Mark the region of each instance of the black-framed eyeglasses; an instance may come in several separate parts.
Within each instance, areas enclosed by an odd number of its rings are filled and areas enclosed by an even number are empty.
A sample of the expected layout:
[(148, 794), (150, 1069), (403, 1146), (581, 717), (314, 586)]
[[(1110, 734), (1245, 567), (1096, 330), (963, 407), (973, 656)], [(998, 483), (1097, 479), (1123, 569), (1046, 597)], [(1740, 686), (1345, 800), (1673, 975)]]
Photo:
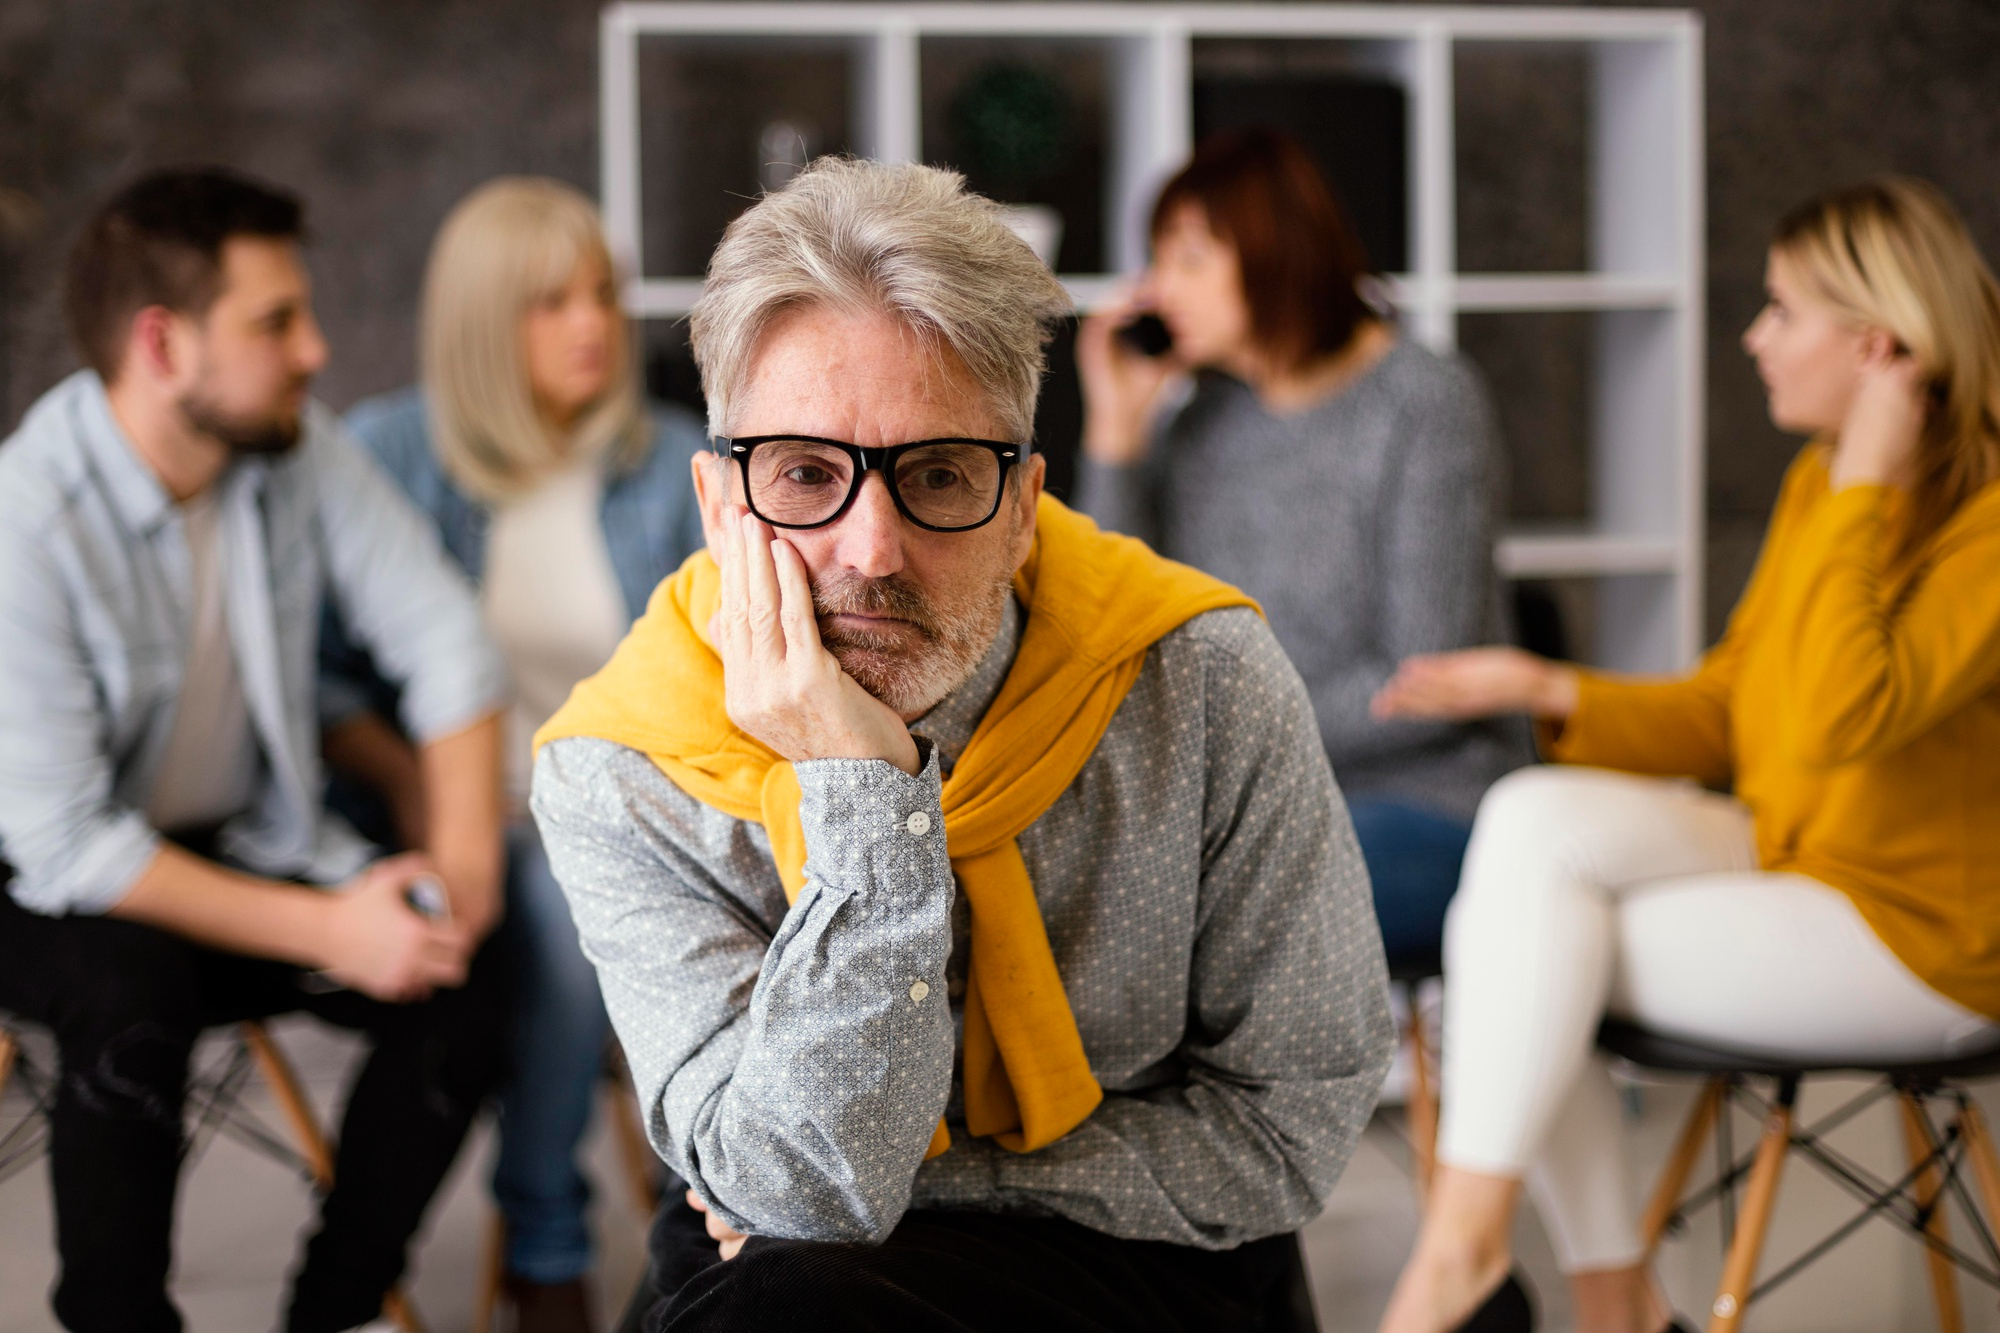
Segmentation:
[(739, 463), (749, 510), (775, 528), (810, 529), (836, 522), (852, 504), (868, 471), (879, 469), (898, 511), (913, 524), (934, 532), (960, 532), (978, 528), (991, 521), (999, 509), (1007, 474), (1028, 452), (1025, 445), (967, 438), (928, 439), (879, 448), (866, 448), (842, 441), (802, 435), (768, 435), (748, 437), (714, 437), (715, 450)]

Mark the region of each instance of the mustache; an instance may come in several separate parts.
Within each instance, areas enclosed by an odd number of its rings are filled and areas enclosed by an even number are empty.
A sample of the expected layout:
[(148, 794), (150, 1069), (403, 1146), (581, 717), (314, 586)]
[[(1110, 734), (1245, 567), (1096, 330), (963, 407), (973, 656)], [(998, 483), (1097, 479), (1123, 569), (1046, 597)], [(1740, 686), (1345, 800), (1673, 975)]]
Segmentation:
[(872, 578), (847, 574), (825, 576), (813, 585), (813, 598), (816, 617), (822, 621), (831, 616), (846, 614), (890, 617), (908, 622), (927, 639), (937, 639), (937, 618), (927, 597), (900, 575)]

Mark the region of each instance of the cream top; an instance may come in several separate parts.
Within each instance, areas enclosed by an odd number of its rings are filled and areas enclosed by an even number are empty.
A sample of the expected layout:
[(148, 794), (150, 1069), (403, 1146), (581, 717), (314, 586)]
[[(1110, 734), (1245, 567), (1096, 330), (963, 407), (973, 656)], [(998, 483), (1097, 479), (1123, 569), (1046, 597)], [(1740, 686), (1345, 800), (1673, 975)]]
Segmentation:
[(219, 506), (212, 488), (179, 506), (191, 560), (191, 595), (189, 647), (172, 731), (145, 807), (149, 824), (167, 833), (217, 824), (243, 811), (254, 799), (259, 753), (230, 639), (225, 603)]
[(505, 765), (509, 803), (516, 818), (526, 814), (534, 732), (556, 712), (577, 682), (597, 671), (608, 659), (628, 629), (629, 619), (601, 527), (602, 460), (590, 458), (560, 470), (530, 493), (495, 509), (488, 535), (481, 603), (486, 625), (508, 668), (515, 696), (506, 718)]

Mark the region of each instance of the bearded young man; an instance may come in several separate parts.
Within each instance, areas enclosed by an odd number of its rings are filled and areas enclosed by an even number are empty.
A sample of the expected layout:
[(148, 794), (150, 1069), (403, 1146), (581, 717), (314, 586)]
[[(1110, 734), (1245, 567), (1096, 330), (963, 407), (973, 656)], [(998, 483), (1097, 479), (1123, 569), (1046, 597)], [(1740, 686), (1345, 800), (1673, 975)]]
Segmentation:
[[(504, 1009), (482, 940), (499, 912), (498, 710), (505, 685), (469, 592), (421, 518), (305, 391), (328, 355), (311, 311), (296, 200), (220, 171), (151, 175), (120, 192), (86, 227), (74, 250), (65, 293), (74, 333), (88, 365), (38, 400), (0, 451), (0, 888), (0, 1010), (53, 1028), (63, 1069), (51, 1117), (51, 1171), (62, 1269), (52, 1304), (66, 1328), (93, 1333), (170, 1333), (182, 1323), (166, 1291), (190, 1049), (204, 1027), (303, 1008), (373, 1039), (341, 1124), (335, 1179), (292, 1291), (291, 1333), (328, 1333), (374, 1323), (404, 1267), (406, 1246), (500, 1068)], [(402, 691), (404, 723), (422, 743), (428, 854), (387, 859), (323, 810), (315, 653), (322, 598), (330, 596)], [(444, 902), (422, 898), (418, 879), (440, 878)]]
[(695, 462), (709, 546), (659, 589), (645, 620), (539, 736), (535, 811), (633, 1066), (652, 1143), (688, 1188), (655, 1225), (655, 1329), (1192, 1329), (1285, 1327), (1297, 1228), (1318, 1214), (1372, 1108), (1392, 1047), (1383, 966), (1362, 865), (1299, 680), (1247, 598), (1042, 498), (1044, 462), (1029, 446), (1048, 324), (1068, 309), (1061, 286), (957, 176), (932, 169), (824, 159), (734, 222), (715, 255), (691, 326), (717, 452)]

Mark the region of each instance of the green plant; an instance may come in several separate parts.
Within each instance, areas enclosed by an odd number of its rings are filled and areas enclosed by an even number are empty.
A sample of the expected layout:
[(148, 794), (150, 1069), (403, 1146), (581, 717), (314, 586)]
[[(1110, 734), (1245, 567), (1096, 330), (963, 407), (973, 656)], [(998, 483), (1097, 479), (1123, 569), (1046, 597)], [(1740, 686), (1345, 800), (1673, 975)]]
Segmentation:
[(1075, 150), (1076, 112), (1070, 93), (1058, 76), (1042, 67), (1017, 60), (995, 59), (976, 70), (959, 89), (947, 109), (954, 148), (968, 173), (989, 183), (996, 194), (1016, 199), (1062, 168)]

